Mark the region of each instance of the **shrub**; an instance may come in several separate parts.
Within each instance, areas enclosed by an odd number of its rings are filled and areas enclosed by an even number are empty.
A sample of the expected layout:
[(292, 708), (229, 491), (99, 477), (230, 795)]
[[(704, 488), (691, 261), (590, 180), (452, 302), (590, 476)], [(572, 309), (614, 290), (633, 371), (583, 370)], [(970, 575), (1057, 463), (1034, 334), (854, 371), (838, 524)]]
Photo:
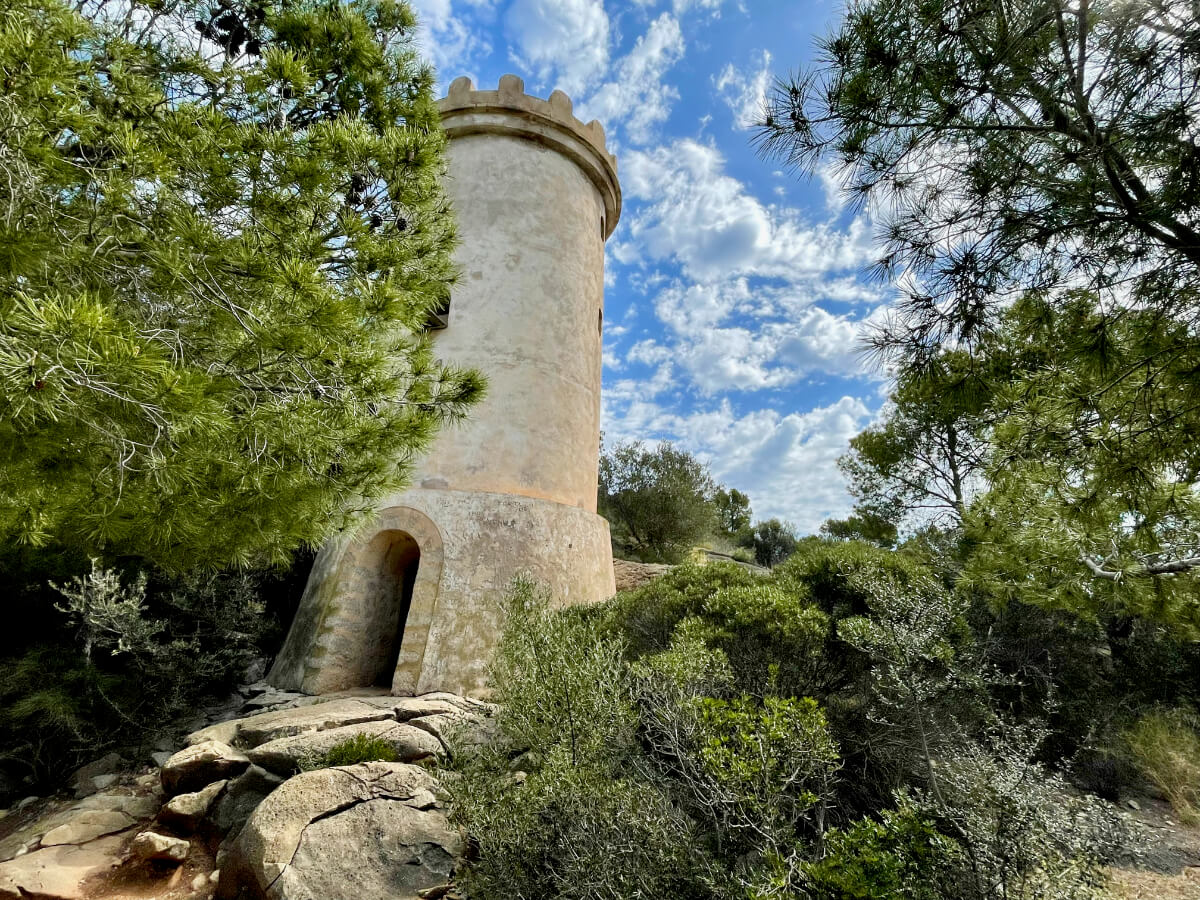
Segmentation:
[(1134, 762), (1138, 769), (1164, 793), (1181, 819), (1192, 824), (1200, 822), (1200, 736), (1197, 717), (1188, 710), (1177, 709), (1166, 711), (1154, 711), (1142, 717), (1127, 731), (1125, 736)]
[(910, 801), (903, 801), (898, 809), (883, 811), (878, 820), (864, 818), (842, 829), (833, 829), (825, 835), (824, 854), (818, 861), (801, 863), (793, 872), (778, 863), (773, 867), (771, 884), (777, 888), (799, 887), (811, 900), (877, 900), (882, 897), (897, 900), (937, 900), (946, 896), (950, 870), (960, 862), (961, 849), (954, 841), (939, 833), (932, 821), (921, 814)]
[(396, 762), (401, 759), (395, 748), (387, 741), (377, 736), (360, 732), (349, 738), (336, 744), (323, 754), (313, 754), (302, 757), (299, 763), (299, 768), (304, 771), (342, 766), (348, 766), (372, 761)]
[(563, 746), (574, 763), (594, 761), (619, 753), (631, 739), (633, 719), (627, 670), (623, 664), (624, 642), (602, 631), (600, 622), (579, 609), (551, 610), (547, 594), (527, 578), (516, 578), (504, 602), (505, 627), (495, 653), (491, 675), (497, 701), (503, 708), (498, 722), (503, 736), (513, 747), (547, 752)]
[(451, 799), (452, 820), (466, 828), (475, 852), (459, 878), (468, 895), (479, 900), (508, 900), (513, 897), (600, 898), (650, 897), (705, 898), (721, 896), (707, 886), (705, 858), (695, 850), (700, 840), (693, 823), (657, 788), (641, 780), (618, 777), (602, 766), (574, 764), (566, 747), (552, 749), (526, 777), (509, 775), (498, 759), (488, 764), (479, 755), (445, 783)]
[(7, 574), (25, 594), (36, 626), (17, 636), (7, 635), (11, 654), (0, 661), (0, 758), (20, 767), (33, 781), (50, 786), (88, 758), (118, 747), (132, 748), (207, 697), (223, 695), (241, 677), (249, 658), (262, 654), (274, 631), (276, 619), (265, 614), (260, 592), (275, 576), (264, 573), (222, 573), (170, 578), (138, 576), (124, 577), (97, 564), (57, 585), (57, 599), (42, 591), (48, 573), (33, 566), (23, 568), (10, 562)]

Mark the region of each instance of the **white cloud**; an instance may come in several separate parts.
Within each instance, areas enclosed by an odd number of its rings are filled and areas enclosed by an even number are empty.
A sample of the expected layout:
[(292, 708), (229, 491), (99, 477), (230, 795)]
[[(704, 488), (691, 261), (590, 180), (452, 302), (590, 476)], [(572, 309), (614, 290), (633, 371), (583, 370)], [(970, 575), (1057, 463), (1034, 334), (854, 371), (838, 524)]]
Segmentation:
[(651, 395), (614, 397), (606, 390), (604, 428), (608, 443), (632, 439), (670, 439), (707, 460), (716, 479), (749, 494), (756, 519), (778, 517), (792, 521), (805, 533), (815, 533), (826, 518), (844, 516), (853, 505), (835, 461), (847, 450), (849, 440), (871, 421), (871, 411), (861, 399), (846, 396), (829, 405), (801, 413), (782, 414), (766, 408), (738, 415), (727, 401), (712, 408), (684, 414), (668, 411), (653, 401)]
[[(643, 259), (678, 261), (687, 276), (701, 282), (748, 274), (789, 280), (858, 268), (874, 259), (870, 223), (858, 216), (843, 229), (830, 222), (809, 224), (795, 210), (763, 203), (748, 193), (743, 183), (724, 173), (724, 159), (715, 147), (685, 138), (648, 151), (630, 150), (623, 155), (623, 186), (628, 197), (644, 201), (627, 227), (622, 242), (637, 246)], [(615, 253), (618, 259), (631, 259), (632, 252), (624, 246)]]
[(516, 64), (535, 73), (538, 79), (571, 95), (580, 94), (608, 65), (610, 22), (601, 0), (514, 0), (505, 17), (505, 32), (512, 44), (510, 52)]
[(662, 81), (666, 72), (684, 56), (685, 45), (679, 21), (666, 12), (653, 21), (628, 54), (614, 64), (611, 80), (607, 81), (581, 105), (581, 118), (598, 118), (608, 129), (622, 124), (629, 138), (638, 143), (644, 143), (652, 139), (654, 127), (667, 119), (673, 102), (679, 98), (678, 90)]
[[(869, 375), (858, 350), (866, 326), (876, 321), (884, 309), (880, 305), (863, 319), (833, 314), (814, 304), (816, 297), (793, 287), (751, 287), (745, 278), (726, 282), (685, 285), (676, 282), (655, 297), (655, 314), (669, 329), (670, 346), (654, 345), (663, 359), (674, 359), (703, 394), (712, 394), (730, 390), (757, 390), (787, 386), (809, 375), (825, 374), (843, 377), (863, 377)], [(639, 353), (641, 343), (629, 353), (629, 361), (658, 362)]]
[(712, 80), (718, 93), (733, 113), (734, 127), (738, 129), (748, 129), (761, 120), (766, 94), (771, 82), (770, 64), (773, 56), (767, 51), (761, 50), (756, 66), (738, 70), (731, 62)]
[(486, 30), (468, 27), (469, 20), (462, 7), (471, 7), (478, 13), (490, 14), (493, 0), (411, 0), (418, 17), (417, 43), (423, 53), (434, 65), (438, 72), (439, 81), (444, 86), (459, 75), (468, 74), (476, 61), (484, 58), (492, 52), (492, 47), (485, 37)]

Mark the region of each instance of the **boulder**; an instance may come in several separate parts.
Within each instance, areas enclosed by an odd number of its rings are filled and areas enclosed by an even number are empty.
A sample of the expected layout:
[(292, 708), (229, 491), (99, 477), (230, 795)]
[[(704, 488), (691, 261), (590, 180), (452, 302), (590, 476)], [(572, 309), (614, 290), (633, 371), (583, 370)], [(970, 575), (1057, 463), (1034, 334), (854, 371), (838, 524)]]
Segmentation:
[(45, 900), (82, 900), (86, 895), (83, 886), (85, 880), (119, 865), (124, 860), (123, 846), (124, 840), (117, 835), (92, 841), (84, 846), (60, 845), (49, 847), (25, 854), (0, 864), (0, 900), (18, 900), (22, 898), (35, 897)]
[(151, 831), (146, 831), (136, 836), (130, 846), (131, 850), (139, 859), (177, 863), (183, 862), (187, 858), (190, 847), (188, 840)]
[(189, 832), (197, 828), (209, 811), (213, 803), (228, 783), (226, 779), (208, 785), (200, 791), (180, 794), (172, 798), (159, 812), (159, 820), (166, 824)]
[[(99, 793), (78, 802), (72, 806), (68, 814), (77, 810), (108, 810), (122, 812), (134, 819), (147, 819), (153, 816), (161, 804), (161, 792), (153, 791), (148, 794)], [(158, 787), (156, 778), (155, 788)]]
[(393, 719), (394, 712), (390, 705), (382, 708), (355, 698), (345, 698), (255, 715), (238, 721), (237, 742), (239, 746), (252, 748), (273, 740), (307, 732), (321, 731), (344, 726)]
[(77, 769), (71, 777), (71, 783), (75, 790), (77, 798), (85, 797), (99, 790), (93, 782), (93, 777), (112, 774), (118, 771), (124, 764), (124, 760), (118, 753), (112, 752), (103, 757)]
[(272, 690), (254, 697), (246, 701), (243, 708), (247, 710), (255, 710), (287, 703), (302, 699), (307, 696), (297, 692), (278, 691)]
[(243, 754), (224, 743), (217, 741), (207, 741), (185, 748), (172, 756), (162, 768), (160, 774), (164, 790), (170, 796), (195, 791), (214, 782), (238, 775), (250, 765), (249, 759)]
[(233, 746), (236, 740), (239, 726), (239, 720), (231, 720), (212, 724), (189, 733), (184, 740), (186, 747), (210, 741), (216, 741)]
[(269, 772), (257, 765), (251, 765), (246, 771), (229, 783), (210, 811), (209, 819), (220, 833), (236, 835), (250, 815), (267, 796), (283, 783), (284, 779)]
[(461, 734), (469, 744), (481, 745), (490, 742), (496, 733), (495, 720), (476, 712), (458, 711), (454, 713), (426, 716), (410, 720), (409, 724), (430, 734), (448, 751), (450, 737), (456, 733)]
[(96, 791), (102, 791), (112, 786), (117, 783), (120, 777), (118, 774), (112, 773), (108, 774), (94, 776), (91, 780)]
[(123, 811), (113, 810), (90, 809), (78, 811), (68, 821), (49, 830), (41, 838), (42, 847), (70, 844), (82, 844), (102, 836), (125, 830), (135, 825), (135, 819)]
[(408, 764), (377, 762), (305, 772), (289, 780), (259, 805), (222, 860), (217, 895), (225, 900), (241, 897), (260, 900), (336, 900), (340, 898), (403, 898), (445, 883), (462, 848), (461, 836), (450, 827), (435, 798), (436, 781), (423, 769)]
[(389, 720), (342, 726), (326, 730), (298, 734), (269, 741), (247, 751), (247, 756), (256, 764), (279, 774), (289, 775), (296, 771), (302, 758), (324, 755), (335, 746), (360, 734), (365, 734), (385, 740), (396, 752), (401, 762), (411, 762), (437, 755), (443, 749), (437, 739), (421, 729)]

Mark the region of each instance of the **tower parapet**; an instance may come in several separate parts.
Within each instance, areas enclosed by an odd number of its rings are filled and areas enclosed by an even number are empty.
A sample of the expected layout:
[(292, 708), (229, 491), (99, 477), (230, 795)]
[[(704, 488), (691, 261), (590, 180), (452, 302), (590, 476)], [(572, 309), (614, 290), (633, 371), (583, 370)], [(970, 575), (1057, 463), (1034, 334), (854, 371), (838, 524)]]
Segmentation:
[(475, 90), (470, 78), (462, 75), (450, 84), (447, 96), (438, 102), (443, 127), (450, 139), (473, 134), (492, 134), (517, 136), (539, 142), (572, 160), (586, 173), (603, 199), (605, 210), (605, 240), (610, 236), (619, 219), (622, 198), (617, 173), (617, 159), (607, 150), (604, 128), (597, 119), (585, 124), (574, 116), (572, 100), (563, 92), (557, 89), (545, 100), (526, 94), (522, 78), (510, 74), (501, 77), (497, 90)]
[(435, 333), (435, 353), (445, 362), (481, 370), (489, 380), (488, 392), (463, 425), (445, 430), (416, 469), (413, 487), (385, 500), (373, 524), (320, 550), (291, 630), (269, 677), (274, 685), (319, 693), (372, 685), (389, 686), (394, 694), (480, 690), (501, 627), (499, 600), (516, 574), (526, 573), (545, 585), (560, 605), (601, 601), (615, 591), (608, 526), (596, 512), (600, 411), (604, 244), (620, 216), (621, 196), (616, 164), (599, 123), (576, 120), (569, 97), (557, 90), (546, 100), (525, 95), (521, 79), (507, 74), (494, 91), (476, 91), (468, 78), (456, 79), (439, 106), (448, 139), (446, 190), (457, 215), (460, 244), (454, 257), (462, 275), (452, 291), (444, 329)]

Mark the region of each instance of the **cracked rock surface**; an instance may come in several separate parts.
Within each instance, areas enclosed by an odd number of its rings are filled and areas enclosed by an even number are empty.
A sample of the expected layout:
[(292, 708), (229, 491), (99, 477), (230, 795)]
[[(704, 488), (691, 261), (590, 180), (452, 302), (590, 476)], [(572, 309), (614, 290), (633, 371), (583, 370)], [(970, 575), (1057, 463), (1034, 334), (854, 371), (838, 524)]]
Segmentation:
[(248, 820), (223, 862), (217, 896), (223, 900), (327, 900), (332, 897), (372, 897), (405, 898), (445, 883), (462, 848), (461, 836), (450, 826), (435, 796), (436, 782), (423, 768), (403, 763), (371, 763), (305, 772), (287, 781), (264, 800)]

